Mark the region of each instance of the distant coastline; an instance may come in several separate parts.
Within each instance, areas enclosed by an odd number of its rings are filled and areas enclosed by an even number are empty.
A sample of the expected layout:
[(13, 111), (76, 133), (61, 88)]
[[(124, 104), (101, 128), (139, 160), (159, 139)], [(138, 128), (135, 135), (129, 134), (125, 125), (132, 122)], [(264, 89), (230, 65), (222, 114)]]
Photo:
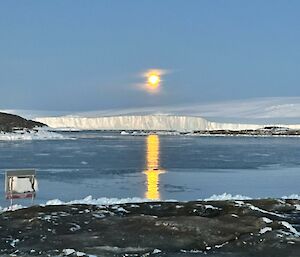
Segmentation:
[(13, 132), (17, 130), (21, 130), (26, 129), (31, 130), (35, 128), (47, 127), (47, 125), (40, 122), (29, 120), (25, 119), (20, 116), (12, 114), (0, 112), (0, 132)]
[(273, 134), (276, 135), (298, 135), (300, 130), (300, 124), (267, 124), (263, 125), (259, 124), (222, 123), (209, 121), (201, 117), (193, 116), (167, 115), (134, 115), (112, 116), (86, 117), (67, 115), (69, 116), (51, 117), (41, 117), (34, 119), (45, 124), (52, 128), (68, 128), (86, 130), (94, 130), (139, 131), (173, 131), (186, 133), (209, 134), (226, 134), (267, 135)]
[(3, 133), (24, 134), (44, 128), (58, 132), (69, 131), (91, 130), (100, 131), (119, 131), (123, 135), (147, 135), (152, 133), (157, 134), (178, 135), (211, 136), (300, 136), (300, 124), (288, 125), (266, 125), (250, 124), (228, 123), (220, 123), (209, 121), (203, 118), (194, 116), (160, 115), (142, 115), (120, 116), (114, 116), (96, 117), (92, 118), (72, 116), (50, 117), (41, 117), (34, 120), (28, 120), (16, 115), (0, 112), (0, 132)]

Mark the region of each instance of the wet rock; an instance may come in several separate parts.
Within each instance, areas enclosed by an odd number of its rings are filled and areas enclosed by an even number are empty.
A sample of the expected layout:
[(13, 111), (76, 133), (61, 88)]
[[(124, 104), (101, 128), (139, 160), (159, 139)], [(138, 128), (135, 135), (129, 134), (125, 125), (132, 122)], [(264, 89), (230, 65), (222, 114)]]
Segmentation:
[(225, 201), (163, 202), (152, 202), (106, 206), (84, 205), (36, 206), (12, 212), (5, 212), (0, 215), (0, 256), (7, 256), (13, 254), (21, 256), (106, 256), (228, 256), (300, 256), (300, 223), (299, 200), (284, 200), (269, 199), (265, 200)]

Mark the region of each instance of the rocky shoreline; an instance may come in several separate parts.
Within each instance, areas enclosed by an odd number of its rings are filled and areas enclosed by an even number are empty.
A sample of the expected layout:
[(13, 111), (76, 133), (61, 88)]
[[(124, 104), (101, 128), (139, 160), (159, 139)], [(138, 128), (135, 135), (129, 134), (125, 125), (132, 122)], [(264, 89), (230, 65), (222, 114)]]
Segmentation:
[(0, 216), (0, 256), (7, 256), (135, 256), (232, 256), (236, 257), (265, 256), (284, 256), (295, 257), (300, 255), (300, 200), (265, 199), (265, 200), (172, 202), (152, 202), (120, 204), (107, 206), (85, 205), (59, 205), (35, 206), (15, 211), (3, 212)]
[(26, 129), (31, 130), (35, 128), (42, 127), (47, 127), (45, 124), (38, 122), (30, 120), (25, 119), (17, 115), (16, 115), (5, 113), (0, 112), (0, 132), (13, 132), (20, 129), (22, 130)]
[(227, 136), (225, 135), (232, 136), (300, 136), (300, 130), (296, 129), (291, 129), (283, 127), (269, 126), (258, 129), (254, 129), (256, 130), (251, 129), (243, 130), (216, 130), (194, 131), (193, 134), (196, 135), (222, 135)]

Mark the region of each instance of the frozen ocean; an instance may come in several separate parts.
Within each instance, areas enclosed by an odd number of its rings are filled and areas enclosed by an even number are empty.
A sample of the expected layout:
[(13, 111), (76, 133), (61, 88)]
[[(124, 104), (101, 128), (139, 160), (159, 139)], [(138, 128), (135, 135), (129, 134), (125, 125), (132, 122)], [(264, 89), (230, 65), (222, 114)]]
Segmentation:
[[(39, 189), (35, 202), (42, 203), (52, 199), (59, 199), (63, 201), (69, 201), (83, 198), (90, 195), (94, 198), (130, 198), (135, 197), (152, 200), (186, 200), (205, 199), (215, 195), (227, 194), (247, 196), (253, 198), (278, 197), (299, 194), (300, 168), (300, 138), (292, 137), (208, 137), (177, 135), (153, 135), (133, 136), (118, 132), (81, 131), (77, 132), (60, 132), (65, 139), (13, 141), (0, 141), (0, 147), (1, 195), (0, 206), (5, 206), (10, 203), (5, 200), (4, 187), (4, 170), (20, 168), (36, 168)], [(30, 200), (19, 200), (15, 203), (25, 204)]]

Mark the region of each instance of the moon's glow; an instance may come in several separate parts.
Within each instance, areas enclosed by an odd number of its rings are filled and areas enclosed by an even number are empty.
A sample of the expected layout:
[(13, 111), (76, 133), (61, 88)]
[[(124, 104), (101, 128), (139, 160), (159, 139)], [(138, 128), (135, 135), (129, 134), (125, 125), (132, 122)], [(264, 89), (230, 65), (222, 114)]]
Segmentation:
[(163, 81), (162, 76), (166, 73), (164, 70), (158, 69), (150, 69), (141, 75), (145, 78), (145, 80), (142, 86), (142, 88), (148, 92), (148, 93), (155, 94), (160, 92), (161, 90), (162, 85)]
[(145, 79), (146, 79), (145, 83), (145, 87), (147, 91), (151, 93), (155, 93), (159, 92), (159, 91), (161, 84), (162, 80), (161, 79), (162, 72), (159, 70), (150, 70), (144, 74)]
[(148, 81), (148, 85), (153, 88), (157, 88), (158, 87), (160, 82), (160, 78), (158, 74), (149, 74), (147, 81)]

